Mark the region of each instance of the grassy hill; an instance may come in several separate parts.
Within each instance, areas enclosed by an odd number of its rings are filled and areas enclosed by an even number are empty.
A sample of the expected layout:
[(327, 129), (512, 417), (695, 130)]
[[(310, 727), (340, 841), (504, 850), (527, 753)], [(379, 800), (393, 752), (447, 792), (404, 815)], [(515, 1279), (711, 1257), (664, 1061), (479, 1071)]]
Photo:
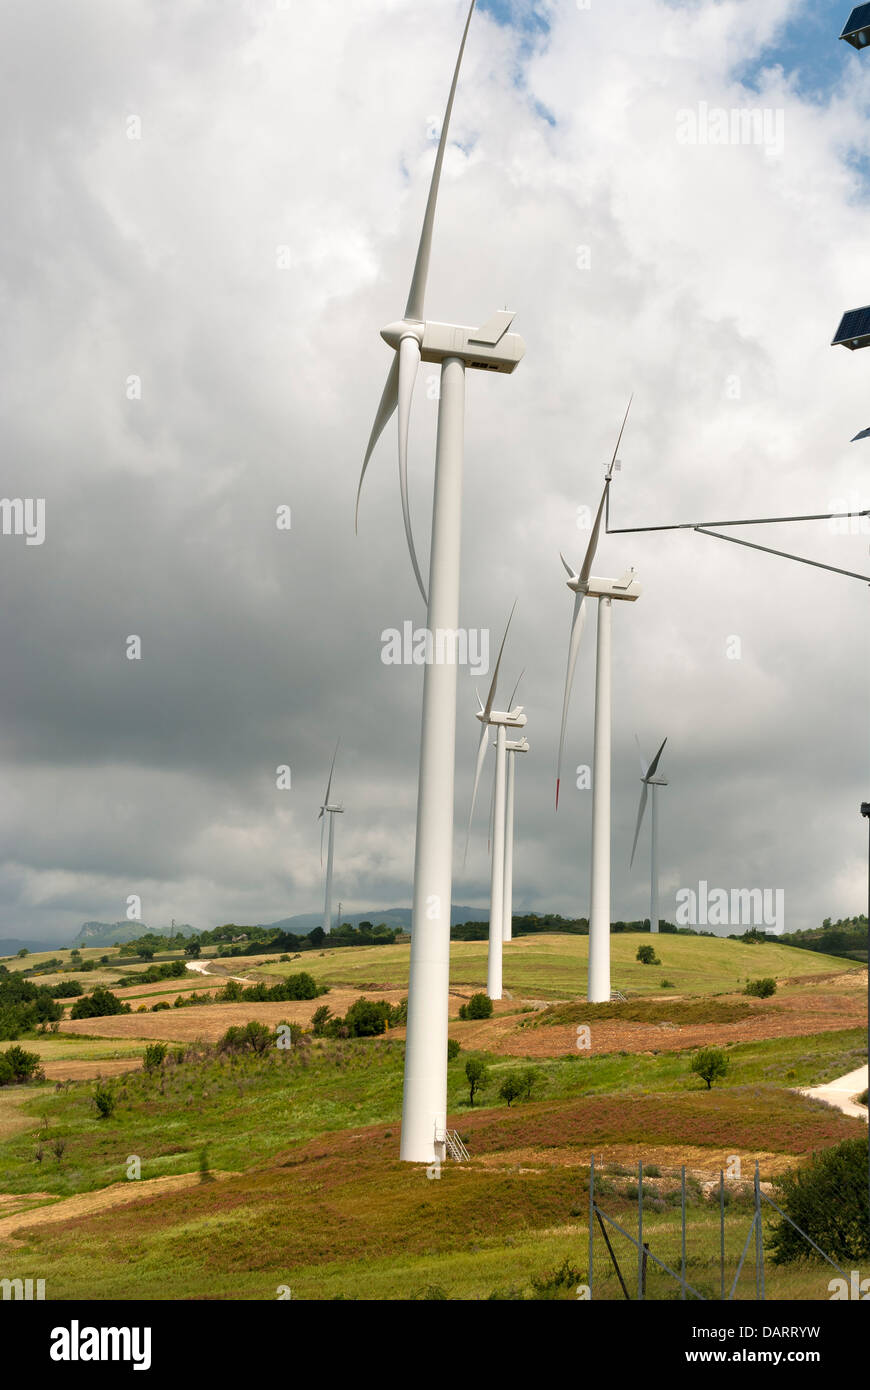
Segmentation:
[[(770, 941), (752, 944), (721, 938), (693, 937), (661, 934), (656, 937), (625, 934), (611, 937), (612, 988), (628, 993), (657, 992), (662, 977), (672, 982), (678, 995), (726, 993), (742, 987), (748, 979), (769, 975), (784, 980), (852, 969), (842, 958), (794, 950)], [(530, 995), (544, 999), (570, 998), (585, 993), (588, 956), (588, 937), (551, 934), (514, 939), (504, 949), (504, 988), (512, 995)], [(273, 977), (305, 968), (319, 981), (331, 984), (407, 986), (410, 951), (409, 942), (395, 945), (304, 953), (300, 961), (281, 964), (266, 956), (261, 963), (264, 975)], [(485, 987), (487, 952), (486, 942), (455, 942), (451, 944), (451, 984)], [(661, 965), (645, 967), (635, 960), (638, 944), (654, 943)]]

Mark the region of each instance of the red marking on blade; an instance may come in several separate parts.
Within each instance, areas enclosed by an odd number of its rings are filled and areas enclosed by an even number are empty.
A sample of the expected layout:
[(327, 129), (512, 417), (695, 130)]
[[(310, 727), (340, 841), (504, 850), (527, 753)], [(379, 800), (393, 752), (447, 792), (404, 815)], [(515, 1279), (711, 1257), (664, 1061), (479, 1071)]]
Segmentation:
[(559, 800), (560, 783), (560, 779), (557, 779), (556, 792), (556, 810), (558, 810)]

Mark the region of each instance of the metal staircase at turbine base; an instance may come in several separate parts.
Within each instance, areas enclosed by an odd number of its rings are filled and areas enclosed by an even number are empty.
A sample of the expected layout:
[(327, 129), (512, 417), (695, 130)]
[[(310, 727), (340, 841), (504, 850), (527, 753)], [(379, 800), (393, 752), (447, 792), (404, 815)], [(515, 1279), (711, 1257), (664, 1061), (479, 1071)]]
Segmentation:
[(448, 1152), (453, 1159), (458, 1162), (469, 1161), (470, 1157), (469, 1153), (457, 1131), (448, 1131), (445, 1132), (445, 1141)]

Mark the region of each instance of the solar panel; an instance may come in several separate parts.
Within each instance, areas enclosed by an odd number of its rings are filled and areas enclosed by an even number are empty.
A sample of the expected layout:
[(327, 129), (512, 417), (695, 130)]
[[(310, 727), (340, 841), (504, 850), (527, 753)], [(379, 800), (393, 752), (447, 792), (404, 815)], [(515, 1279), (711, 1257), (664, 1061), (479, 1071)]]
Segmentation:
[[(843, 345), (852, 350), (870, 345), (870, 305), (845, 312), (831, 345)], [(870, 9), (870, 4), (866, 8)]]
[(857, 48), (862, 48), (870, 44), (870, 4), (864, 4), (854, 8), (845, 25), (840, 37), (850, 43)]

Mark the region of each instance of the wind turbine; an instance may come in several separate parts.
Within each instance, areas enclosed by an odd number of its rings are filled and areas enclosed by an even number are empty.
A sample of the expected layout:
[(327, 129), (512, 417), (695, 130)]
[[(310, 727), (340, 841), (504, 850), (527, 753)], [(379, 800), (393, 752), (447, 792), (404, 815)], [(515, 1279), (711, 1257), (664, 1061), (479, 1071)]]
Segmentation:
[[(406, 536), (417, 584), (427, 604), (427, 627), (434, 640), (438, 633), (454, 633), (458, 630), (465, 392), (466, 368), (511, 374), (526, 351), (520, 336), (507, 332), (515, 315), (507, 310), (494, 314), (480, 329), (425, 320), (424, 301), (438, 192), (459, 73), (476, 0), (471, 2), (455, 68), (433, 172), (412, 281), (403, 319), (384, 327), (381, 335), (395, 352), (365, 454), (360, 485), (379, 437), (398, 408), (399, 481)], [(400, 1158), (427, 1165), (446, 1156), (447, 1048), (457, 673), (454, 661), (426, 663), (424, 676), (403, 1107)], [(420, 360), (440, 364), (441, 371), (433, 503), (428, 601), (413, 542), (407, 491), (407, 449), (411, 401)]]
[(508, 620), (486, 701), (482, 702), (478, 694), (479, 709), (475, 717), (481, 722), (482, 730), (478, 751), (466, 842), (466, 854), (479, 784), (488, 745), (490, 728), (496, 728), (496, 763), (494, 779), (489, 937), (487, 979), (487, 995), (491, 1000), (502, 999), (502, 948), (504, 929), (504, 903), (506, 864), (505, 852), (506, 754), (508, 728), (517, 729), (524, 727), (527, 721), (521, 706), (513, 707), (513, 695), (508, 709), (504, 711), (493, 710), (500, 665), (515, 603)]
[(638, 744), (638, 750), (640, 755), (642, 791), (640, 797), (638, 815), (630, 862), (632, 867), (647, 802), (648, 787), (652, 789), (650, 815), (651, 813), (651, 875), (650, 898), (650, 933), (659, 933), (659, 916), (658, 907), (659, 891), (657, 837), (656, 787), (668, 785), (666, 778), (657, 775), (658, 764), (667, 740), (665, 738), (648, 767), (645, 763)]
[(506, 741), (507, 767), (506, 798), (506, 819), (504, 865), (503, 914), (503, 942), (510, 942), (512, 938), (513, 864), (514, 830), (515, 761), (517, 753), (525, 753), (529, 751), (529, 742), (524, 738)]
[(579, 574), (574, 572), (562, 555), (562, 562), (569, 575), (568, 586), (575, 594), (563, 706), (557, 769), (556, 806), (558, 811), (562, 767), (569, 703), (582, 633), (585, 624), (587, 596), (598, 599), (593, 786), (591, 878), (591, 898), (589, 920), (589, 957), (587, 997), (589, 1002), (609, 1002), (610, 996), (611, 714), (612, 695), (611, 620), (612, 600), (635, 601), (641, 592), (632, 567), (618, 580), (593, 577), (591, 571), (598, 544), (601, 525), (619, 447), (631, 405), (630, 399), (606, 476), (604, 487), (586, 553)]
[(323, 839), (327, 816), (329, 822), (327, 860), (324, 907), (323, 930), (328, 934), (332, 924), (332, 888), (334, 845), (334, 815), (344, 813), (343, 806), (330, 804), (330, 794), (336, 758), (340, 741), (336, 745), (331, 766), (324, 799), (317, 819), (324, 821), (321, 827), (321, 867), (323, 862)]

